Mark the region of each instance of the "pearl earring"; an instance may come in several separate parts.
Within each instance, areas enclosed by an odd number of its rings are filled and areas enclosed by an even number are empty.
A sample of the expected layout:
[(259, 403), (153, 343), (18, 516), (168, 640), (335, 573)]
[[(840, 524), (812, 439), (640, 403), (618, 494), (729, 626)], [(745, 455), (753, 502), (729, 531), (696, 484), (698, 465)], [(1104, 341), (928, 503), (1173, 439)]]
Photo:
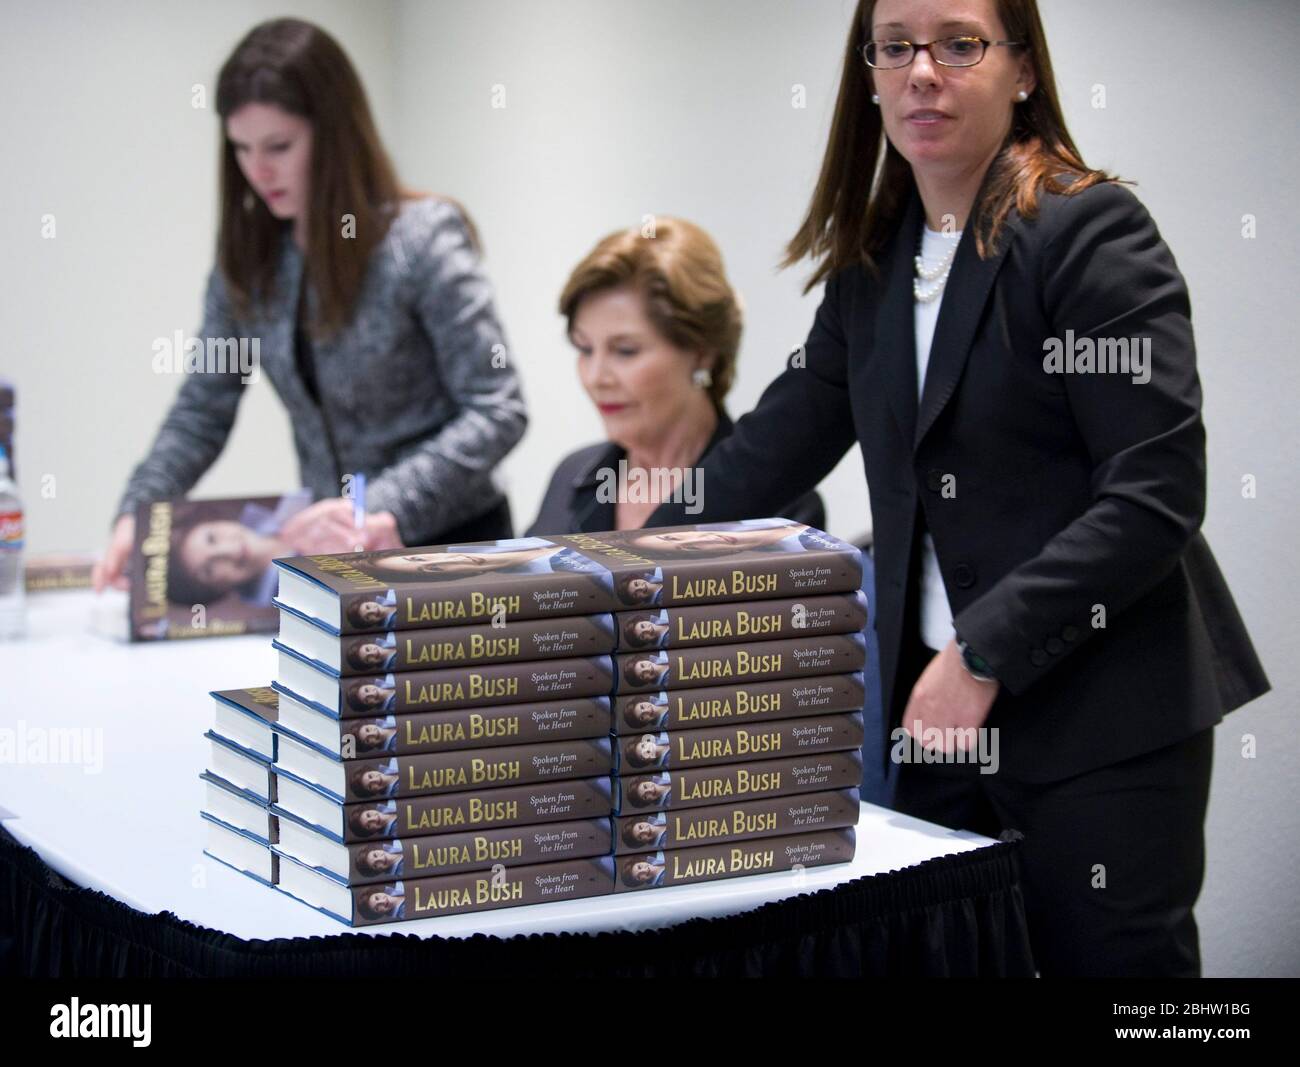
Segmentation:
[(1028, 92), (1022, 90), (1017, 93), (1017, 101), (1024, 102), (1028, 97)]
[(692, 374), (692, 381), (695, 386), (701, 389), (708, 389), (712, 384), (712, 376), (711, 371), (707, 368), (698, 368)]
[(873, 104), (878, 106), (880, 103), (880, 96), (877, 94), (873, 94), (871, 98)]

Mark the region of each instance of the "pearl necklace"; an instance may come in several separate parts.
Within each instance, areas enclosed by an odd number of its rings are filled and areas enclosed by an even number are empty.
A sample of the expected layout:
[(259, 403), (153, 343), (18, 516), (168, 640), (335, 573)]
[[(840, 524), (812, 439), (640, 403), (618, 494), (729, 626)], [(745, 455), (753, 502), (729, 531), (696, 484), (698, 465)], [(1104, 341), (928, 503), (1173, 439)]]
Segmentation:
[[(936, 299), (942, 291), (950, 274), (960, 238), (949, 240), (949, 249), (934, 268), (926, 268), (919, 252), (914, 258), (914, 263), (916, 276), (913, 283), (915, 300), (924, 303), (929, 303)], [(927, 288), (922, 282), (935, 283)]]

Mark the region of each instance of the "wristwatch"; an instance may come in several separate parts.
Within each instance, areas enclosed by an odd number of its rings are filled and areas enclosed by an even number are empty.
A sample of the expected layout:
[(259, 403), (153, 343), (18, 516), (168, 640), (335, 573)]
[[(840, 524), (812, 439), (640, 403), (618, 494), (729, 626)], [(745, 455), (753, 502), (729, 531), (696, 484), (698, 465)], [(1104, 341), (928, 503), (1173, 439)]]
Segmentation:
[(991, 666), (970, 647), (964, 640), (957, 636), (956, 641), (961, 657), (963, 665), (969, 674), (976, 679), (983, 682), (996, 682), (997, 678), (992, 672)]

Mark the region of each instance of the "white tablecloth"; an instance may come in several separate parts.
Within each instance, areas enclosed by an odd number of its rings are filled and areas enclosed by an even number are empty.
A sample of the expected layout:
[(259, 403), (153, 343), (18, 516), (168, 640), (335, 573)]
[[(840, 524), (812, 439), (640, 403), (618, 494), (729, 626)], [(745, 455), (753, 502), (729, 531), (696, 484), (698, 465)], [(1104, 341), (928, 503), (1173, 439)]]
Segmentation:
[[(0, 822), (18, 841), (36, 850), (54, 870), (78, 885), (98, 889), (148, 914), (168, 910), (184, 920), (246, 938), (300, 937), (346, 933), (369, 937), (397, 933), (445, 937), (648, 929), (695, 917), (720, 917), (774, 900), (994, 843), (979, 835), (943, 828), (864, 803), (852, 864), (503, 910), (398, 923), (355, 931), (203, 855), (202, 783), (209, 745), (202, 736), (213, 718), (210, 691), (270, 684), (275, 660), (268, 637), (221, 638), (129, 645), (104, 633), (115, 627), (124, 631), (124, 595), (53, 591), (29, 597), (27, 639), (0, 644)], [(61, 729), (91, 740), (75, 762), (32, 762)]]

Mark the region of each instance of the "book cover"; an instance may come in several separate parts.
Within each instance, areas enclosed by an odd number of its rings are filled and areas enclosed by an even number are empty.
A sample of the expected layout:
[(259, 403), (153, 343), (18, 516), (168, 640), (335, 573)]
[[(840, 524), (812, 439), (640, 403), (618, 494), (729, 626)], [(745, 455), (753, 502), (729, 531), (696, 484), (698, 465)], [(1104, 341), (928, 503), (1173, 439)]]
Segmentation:
[(815, 528), (780, 517), (685, 526), (535, 537), (352, 554), (322, 555), (280, 560), (279, 600), (341, 633), (400, 630), (567, 615), (583, 615), (644, 607), (804, 596), (857, 590), (863, 577), (859, 549)]
[(846, 828), (689, 848), (664, 850), (619, 858), (616, 867), (615, 893), (819, 866), (851, 862), (855, 849), (855, 830)]
[(613, 657), (617, 695), (753, 681), (836, 674), (863, 670), (866, 658), (865, 639), (860, 632), (765, 641), (752, 644), (713, 645), (661, 649), (617, 654)]
[(310, 493), (302, 490), (276, 497), (153, 501), (138, 505), (134, 543), (127, 567), (129, 578), (129, 634), (132, 641), (184, 639), (275, 632), (279, 614), (272, 603), (278, 576), (272, 562), (276, 557), (294, 555), (295, 548), (282, 529), (291, 518), (310, 504)]
[(643, 775), (620, 776), (616, 779), (618, 806), (616, 814), (627, 815), (649, 810), (704, 806), (710, 804), (858, 786), (861, 782), (862, 760), (860, 750), (677, 770), (665, 770)]
[(672, 732), (660, 731), (618, 738), (618, 770), (620, 774), (641, 774), (654, 770), (713, 765), (861, 748), (864, 734), (862, 712), (847, 712), (830, 715)]
[(822, 830), (856, 825), (860, 814), (860, 795), (857, 787), (670, 811), (659, 810), (615, 818), (614, 844), (616, 853), (620, 855)]
[(860, 631), (866, 627), (868, 614), (866, 596), (860, 589), (849, 592), (823, 596), (709, 604), (618, 612), (616, 616), (619, 651), (730, 644), (743, 641), (758, 641)]
[(862, 671), (845, 674), (687, 689), (666, 690), (621, 696), (614, 699), (613, 730), (620, 735), (661, 729), (671, 731), (700, 728), (732, 722), (787, 718), (859, 710), (864, 706), (864, 684)]

